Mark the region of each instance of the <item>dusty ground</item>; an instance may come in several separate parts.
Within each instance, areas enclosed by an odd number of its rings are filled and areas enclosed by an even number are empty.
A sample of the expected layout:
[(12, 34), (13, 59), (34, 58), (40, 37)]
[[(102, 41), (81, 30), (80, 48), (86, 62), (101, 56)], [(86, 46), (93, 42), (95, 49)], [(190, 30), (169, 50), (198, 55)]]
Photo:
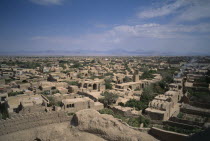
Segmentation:
[[(105, 141), (104, 139), (93, 134), (88, 133), (86, 132), (78, 131), (78, 129), (70, 127), (70, 123), (68, 122), (64, 122), (66, 123), (54, 124), (38, 127), (30, 129), (17, 132), (2, 136), (0, 136), (0, 141), (33, 141), (36, 139), (40, 139), (42, 141)], [(40, 140), (36, 140), (38, 141)]]

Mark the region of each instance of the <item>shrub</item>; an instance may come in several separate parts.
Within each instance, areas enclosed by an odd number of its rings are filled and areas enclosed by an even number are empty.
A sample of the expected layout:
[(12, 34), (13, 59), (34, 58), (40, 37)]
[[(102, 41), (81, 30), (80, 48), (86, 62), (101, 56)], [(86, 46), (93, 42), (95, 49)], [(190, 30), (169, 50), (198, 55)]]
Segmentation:
[(137, 117), (139, 118), (130, 118), (127, 123), (131, 126), (135, 127), (139, 127), (142, 122), (144, 125), (144, 127), (148, 127), (150, 123), (150, 120), (142, 116)]
[(181, 111), (177, 116), (178, 118), (182, 119), (184, 115)]
[(99, 110), (100, 115), (101, 114), (105, 114), (114, 115), (114, 113), (111, 109), (105, 108), (101, 110)]

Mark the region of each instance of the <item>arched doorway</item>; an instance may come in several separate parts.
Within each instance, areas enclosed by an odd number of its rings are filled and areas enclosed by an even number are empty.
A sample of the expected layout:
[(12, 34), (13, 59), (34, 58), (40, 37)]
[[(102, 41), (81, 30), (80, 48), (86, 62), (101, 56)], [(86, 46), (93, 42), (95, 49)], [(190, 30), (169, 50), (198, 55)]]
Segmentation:
[(97, 84), (93, 84), (93, 90), (96, 90), (97, 88)]
[(83, 87), (86, 88), (87, 88), (87, 83), (85, 83)]

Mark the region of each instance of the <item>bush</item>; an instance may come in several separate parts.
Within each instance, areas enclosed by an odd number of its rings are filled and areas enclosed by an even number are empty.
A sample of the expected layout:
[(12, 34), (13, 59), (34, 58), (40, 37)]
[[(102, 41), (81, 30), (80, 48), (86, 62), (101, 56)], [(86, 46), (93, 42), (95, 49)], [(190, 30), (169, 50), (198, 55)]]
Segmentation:
[(63, 105), (61, 101), (57, 101), (54, 97), (51, 96), (47, 96), (47, 97), (49, 101), (49, 106), (54, 106), (52, 105), (58, 106), (62, 106)]
[(101, 114), (105, 114), (114, 115), (114, 113), (111, 109), (105, 108), (101, 110), (99, 110), (100, 115)]
[(99, 110), (99, 113), (103, 114), (107, 114), (111, 115), (115, 118), (121, 119), (122, 121), (126, 122), (126, 120), (127, 118), (119, 114), (115, 113), (114, 112), (113, 110), (106, 108), (105, 109)]
[(131, 126), (135, 127), (139, 127), (141, 123), (142, 124), (143, 122), (144, 126), (144, 127), (148, 127), (150, 123), (150, 120), (142, 116), (137, 117), (139, 118), (130, 118), (127, 123)]
[(129, 117), (131, 118), (126, 117), (116, 113), (112, 110), (107, 108), (103, 109), (98, 111), (100, 112), (98, 113), (103, 114), (107, 114), (111, 115), (115, 118), (121, 119), (121, 120), (125, 122), (129, 125), (135, 127), (139, 127), (141, 123), (143, 123), (145, 127), (148, 127), (150, 123), (150, 120), (142, 116), (140, 116), (137, 118)]
[(184, 115), (181, 111), (177, 116), (178, 118), (182, 119)]
[(136, 109), (137, 110), (142, 110), (146, 108), (147, 106), (148, 105), (144, 103), (144, 102), (133, 99), (132, 99), (128, 101), (127, 101), (125, 105), (125, 107), (131, 107)]

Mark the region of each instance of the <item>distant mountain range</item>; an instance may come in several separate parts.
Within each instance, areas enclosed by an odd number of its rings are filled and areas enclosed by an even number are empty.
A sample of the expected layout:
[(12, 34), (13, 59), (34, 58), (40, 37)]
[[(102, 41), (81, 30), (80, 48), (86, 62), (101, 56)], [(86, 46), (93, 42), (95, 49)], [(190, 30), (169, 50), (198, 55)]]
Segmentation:
[(207, 53), (190, 52), (186, 53), (176, 53), (168, 51), (169, 52), (159, 52), (153, 51), (135, 50), (131, 50), (131, 51), (123, 49), (112, 49), (103, 51), (95, 50), (81, 50), (77, 49), (79, 50), (52, 50), (34, 51), (28, 51), (22, 50), (18, 51), (2, 52), (0, 50), (0, 55), (3, 56), (11, 55), (15, 56), (22, 55), (27, 56), (36, 55), (40, 56), (49, 55), (57, 56), (61, 55), (68, 56), (81, 56), (85, 55), (90, 56), (88, 55), (101, 56), (105, 55), (112, 56), (191, 56), (195, 55), (202, 56), (209, 56), (209, 54)]

